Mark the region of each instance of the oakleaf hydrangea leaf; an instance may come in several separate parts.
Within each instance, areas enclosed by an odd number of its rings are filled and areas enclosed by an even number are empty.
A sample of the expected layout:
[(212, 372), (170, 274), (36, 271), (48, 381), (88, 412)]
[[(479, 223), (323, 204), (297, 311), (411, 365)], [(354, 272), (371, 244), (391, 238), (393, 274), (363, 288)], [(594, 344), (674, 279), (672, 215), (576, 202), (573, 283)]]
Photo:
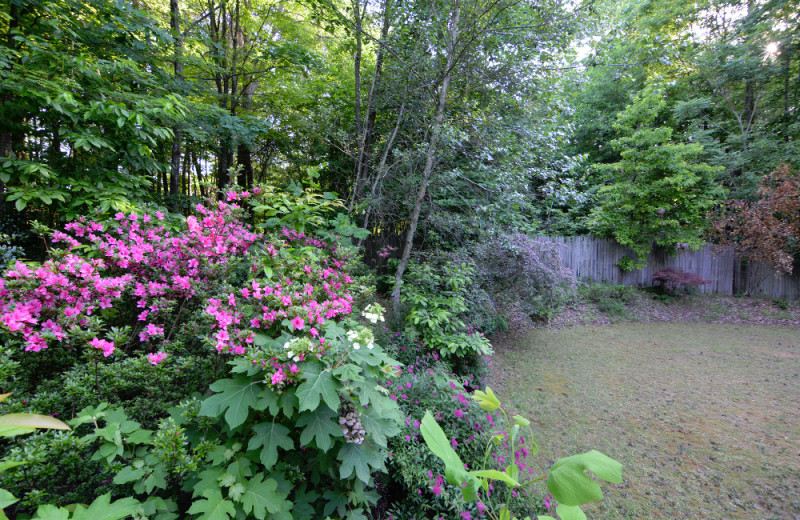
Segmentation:
[(318, 448), (325, 452), (329, 450), (333, 442), (331, 437), (342, 437), (342, 431), (337, 421), (332, 420), (338, 416), (335, 412), (327, 408), (321, 408), (312, 413), (306, 413), (299, 418), (296, 424), (297, 427), (305, 427), (302, 432), (300, 438), (301, 445), (308, 445), (313, 438)]
[(320, 371), (317, 367), (312, 366), (304, 370), (303, 377), (307, 380), (299, 386), (296, 393), (300, 402), (299, 411), (310, 410), (316, 410), (320, 403), (320, 395), (327, 406), (333, 410), (337, 410), (339, 405), (338, 388), (338, 383), (334, 378), (330, 371), (324, 370)]
[(96, 498), (87, 509), (81, 508), (76, 509), (72, 517), (73, 520), (120, 520), (129, 516), (135, 513), (140, 503), (136, 500), (132, 498), (123, 498), (112, 503), (111, 500), (111, 492)]
[(268, 513), (275, 514), (281, 511), (285, 511), (291, 509), (291, 502), (285, 501), (283, 496), (277, 491), (277, 482), (271, 478), (264, 480), (264, 475), (260, 473), (253, 478), (249, 480), (246, 490), (242, 498), (242, 506), (246, 514), (251, 514), (259, 520), (264, 520)]
[(272, 468), (278, 460), (278, 449), (279, 447), (285, 450), (292, 450), (294, 447), (294, 443), (288, 435), (289, 431), (286, 427), (280, 424), (272, 422), (267, 422), (256, 425), (253, 429), (255, 434), (250, 440), (248, 444), (248, 450), (252, 450), (262, 447), (260, 455), (260, 460), (266, 469)]
[(212, 417), (217, 417), (225, 410), (225, 419), (231, 429), (235, 428), (244, 423), (247, 418), (250, 408), (254, 408), (258, 402), (257, 398), (260, 391), (259, 385), (250, 378), (240, 375), (232, 379), (226, 379), (215, 382), (210, 387), (216, 394), (206, 399), (201, 406), (200, 415)]
[(219, 489), (207, 489), (203, 495), (205, 500), (196, 500), (192, 505), (188, 511), (189, 514), (201, 514), (196, 520), (228, 520), (235, 515), (236, 511), (232, 502), (223, 498)]

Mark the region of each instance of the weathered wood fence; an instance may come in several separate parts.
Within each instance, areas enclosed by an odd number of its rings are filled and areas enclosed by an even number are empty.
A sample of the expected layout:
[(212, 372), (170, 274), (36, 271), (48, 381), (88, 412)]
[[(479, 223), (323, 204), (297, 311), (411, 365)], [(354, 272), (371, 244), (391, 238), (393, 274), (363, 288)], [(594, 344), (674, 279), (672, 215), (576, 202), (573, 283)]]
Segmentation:
[(651, 281), (653, 274), (668, 267), (697, 275), (712, 282), (698, 288), (699, 292), (725, 295), (742, 294), (788, 299), (800, 299), (800, 275), (796, 269), (793, 275), (780, 275), (771, 265), (749, 262), (737, 256), (730, 250), (715, 252), (710, 244), (697, 251), (685, 251), (674, 257), (656, 246), (647, 257), (647, 266), (643, 269), (625, 272), (615, 264), (624, 256), (635, 258), (633, 251), (608, 239), (600, 239), (589, 236), (573, 237), (539, 237), (556, 244), (563, 263), (575, 273), (576, 278), (628, 286), (647, 287), (652, 285)]

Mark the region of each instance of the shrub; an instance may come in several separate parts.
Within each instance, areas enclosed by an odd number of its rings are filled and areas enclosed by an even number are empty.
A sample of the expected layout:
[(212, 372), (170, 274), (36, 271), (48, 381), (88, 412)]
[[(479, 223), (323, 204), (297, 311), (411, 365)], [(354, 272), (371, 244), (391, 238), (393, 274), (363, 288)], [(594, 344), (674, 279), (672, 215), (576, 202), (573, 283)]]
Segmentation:
[[(401, 373), (387, 379), (384, 385), (391, 393), (390, 397), (396, 399), (405, 417), (400, 433), (389, 441), (390, 456), (388, 460), (390, 471), (384, 486), (390, 491), (387, 495), (387, 518), (465, 518), (460, 513), (469, 513), (473, 517), (479, 517), (482, 510), (493, 507), (496, 500), (502, 500), (506, 497), (496, 485), (492, 493), (483, 493), (481, 505), (465, 503), (461, 498), (461, 486), (449, 484), (445, 476), (445, 465), (426, 448), (420, 432), (421, 420), (428, 411), (439, 420), (451, 443), (466, 466), (474, 470), (483, 466), (499, 414), (484, 412), (471, 396), (464, 379), (453, 376), (448, 366), (436, 352), (427, 352), (397, 333), (388, 347), (393, 356), (403, 361), (406, 365)], [(540, 495), (527, 496), (520, 493), (512, 498), (511, 510), (523, 516), (532, 512), (547, 512)], [(489, 458), (491, 467), (501, 470), (510, 464), (527, 474), (529, 470), (526, 457), (530, 442), (524, 440), (513, 461), (503, 456)]]
[(477, 267), (477, 278), (479, 285), (491, 295), (500, 313), (506, 309), (511, 316), (516, 313), (535, 318), (549, 318), (559, 311), (563, 306), (574, 298), (576, 285), (572, 273), (562, 265), (554, 244), (522, 234), (507, 234), (488, 238), (477, 244), (471, 254)]
[(652, 278), (653, 285), (656, 290), (664, 294), (674, 295), (681, 291), (685, 292), (702, 285), (712, 283), (694, 274), (671, 268), (667, 268), (655, 273)]
[[(60, 456), (63, 446), (73, 446), (79, 461), (71, 457), (60, 473), (93, 474), (83, 480), (107, 485), (112, 475), (118, 492), (144, 494), (161, 500), (158, 511), (198, 512), (211, 501), (230, 502), (237, 511), (243, 507), (239, 491), (250, 486), (263, 490), (277, 481), (275, 512), (287, 497), (311, 516), (356, 514), (375, 501), (372, 472), (383, 470), (387, 437), (396, 433), (396, 404), (377, 390), (377, 381), (396, 364), (375, 345), (372, 332), (354, 321), (354, 309), (368, 288), (349, 274), (357, 262), (352, 249), (338, 240), (349, 233), (346, 220), (338, 217), (327, 230), (328, 242), (288, 228), (267, 237), (250, 232), (237, 205), (247, 194), (229, 191), (226, 201), (196, 207), (199, 216), (188, 217), (183, 228), (167, 225), (166, 215), (119, 214), (108, 223), (82, 219), (53, 234), (53, 241), (65, 249), (51, 249), (51, 258), (42, 264), (16, 262), (0, 281), (0, 334), (6, 346), (0, 367), (4, 390), (19, 390), (10, 406), (15, 410), (38, 409), (69, 418), (81, 407), (91, 405), (78, 424), (105, 425), (79, 440), (67, 433), (63, 440), (41, 435), (21, 442), (20, 455), (37, 453), (32, 465), (0, 477), (0, 482), (25, 493), (19, 507), (30, 508), (59, 494), (72, 501), (89, 502), (100, 486), (81, 486), (52, 472), (52, 465), (35, 463)], [(214, 378), (213, 395), (199, 403), (193, 417), (166, 411), (194, 391), (205, 392)], [(231, 489), (195, 484), (211, 471), (221, 470), (233, 484)], [(157, 444), (167, 438), (181, 439), (188, 451), (167, 456), (169, 446)], [(284, 484), (301, 477), (325, 492), (325, 496)], [(77, 468), (93, 442), (101, 442), (93, 463)], [(202, 439), (233, 453), (230, 457), (207, 451)], [(338, 418), (352, 416), (361, 420), (343, 433)], [(371, 306), (363, 316), (371, 322), (381, 318), (380, 306)], [(264, 440), (265, 423), (284, 433), (270, 439)], [(185, 472), (165, 478), (183, 458)], [(297, 221), (298, 212), (270, 217)], [(282, 450), (281, 461), (266, 464), (277, 450)], [(103, 400), (124, 405), (125, 410), (102, 405)], [(155, 503), (149, 498), (145, 509), (155, 515)], [(260, 462), (259, 473), (244, 468)], [(233, 460), (241, 471), (229, 470)], [(131, 473), (144, 477), (125, 480)], [(188, 484), (189, 494), (178, 491)]]
[(592, 283), (579, 286), (579, 295), (588, 301), (594, 303), (599, 311), (610, 316), (623, 318), (628, 317), (630, 304), (636, 301), (638, 297), (638, 290), (632, 287), (620, 285), (590, 284)]
[(481, 332), (468, 325), (465, 320), (469, 310), (467, 303), (467, 295), (473, 282), (474, 267), (468, 263), (454, 264), (445, 260), (444, 262), (410, 263), (401, 291), (401, 302), (409, 309), (406, 318), (407, 333), (411, 339), (418, 339), (431, 351), (436, 352), (446, 359), (451, 361), (451, 366), (459, 366), (465, 363), (464, 359), (468, 357), (467, 365), (478, 355), (485, 355), (491, 352), (490, 343)]

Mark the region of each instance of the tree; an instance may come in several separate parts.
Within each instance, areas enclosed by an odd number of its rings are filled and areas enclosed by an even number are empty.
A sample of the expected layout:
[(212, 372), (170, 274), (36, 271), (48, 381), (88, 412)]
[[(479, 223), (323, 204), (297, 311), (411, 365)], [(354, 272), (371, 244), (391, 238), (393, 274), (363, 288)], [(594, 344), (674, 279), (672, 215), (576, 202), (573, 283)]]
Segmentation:
[(720, 201), (725, 192), (714, 181), (719, 169), (699, 161), (704, 148), (697, 144), (676, 142), (673, 138), (673, 129), (661, 124), (667, 106), (663, 90), (651, 85), (637, 96), (631, 105), (618, 115), (615, 128), (622, 136), (611, 142), (622, 158), (616, 163), (597, 166), (596, 170), (603, 180), (603, 185), (598, 191), (596, 205), (590, 216), (592, 228), (597, 235), (616, 239), (618, 243), (632, 248), (637, 256), (635, 262), (629, 259), (620, 267), (627, 268), (641, 267), (653, 241), (675, 253), (679, 248), (699, 248), (704, 244), (705, 215)]
[(742, 200), (731, 201), (721, 210), (711, 229), (711, 238), (717, 244), (734, 246), (738, 253), (752, 261), (770, 264), (780, 271), (792, 274), (795, 260), (800, 252), (800, 176), (787, 164), (783, 164), (762, 179), (758, 192), (759, 200), (754, 202)]

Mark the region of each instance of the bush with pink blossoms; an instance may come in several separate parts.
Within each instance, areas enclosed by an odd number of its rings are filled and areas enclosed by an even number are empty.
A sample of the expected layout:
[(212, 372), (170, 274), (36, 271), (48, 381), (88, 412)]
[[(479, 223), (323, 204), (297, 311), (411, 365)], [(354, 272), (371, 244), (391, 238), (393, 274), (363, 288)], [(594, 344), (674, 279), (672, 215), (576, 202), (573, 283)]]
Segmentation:
[[(442, 426), (460, 457), (471, 470), (482, 467), (486, 458), (486, 447), (495, 431), (495, 422), (498, 416), (481, 410), (462, 380), (451, 375), (449, 365), (436, 352), (427, 352), (420, 346), (409, 342), (398, 332), (393, 336), (388, 348), (405, 364), (400, 374), (387, 378), (384, 385), (406, 416), (400, 434), (392, 439), (389, 445), (392, 455), (389, 459), (390, 472), (387, 487), (392, 490), (388, 512), (393, 518), (461, 518), (458, 513), (468, 513), (473, 519), (488, 518), (480, 512), (484, 504), (491, 507), (506, 498), (500, 491), (502, 487), (482, 493), (479, 501), (470, 504), (463, 501), (460, 487), (449, 484), (445, 478), (445, 467), (441, 460), (431, 454), (420, 433), (421, 421), (427, 410), (431, 412)], [(547, 509), (539, 495), (525, 496), (521, 495), (512, 498), (511, 508), (519, 514), (546, 513)], [(492, 458), (488, 461), (491, 467), (501, 469), (513, 461)], [(520, 456), (512, 462), (522, 471), (527, 471), (527, 460), (518, 449)]]
[[(133, 486), (135, 493), (183, 504), (181, 514), (196, 513), (206, 500), (195, 482), (199, 472), (220, 469), (219, 454), (204, 451), (208, 446), (229, 449), (244, 460), (261, 463), (260, 481), (287, 482), (299, 472), (312, 482), (327, 482), (325, 496), (309, 494), (307, 488), (278, 491), (299, 510), (313, 509), (318, 515), (363, 510), (375, 502), (373, 473), (384, 469), (385, 448), (399, 421), (396, 403), (378, 390), (378, 377), (394, 371), (395, 362), (375, 344), (373, 332), (355, 321), (354, 311), (365, 304), (366, 284), (352, 274), (357, 261), (351, 248), (336, 238), (346, 236), (348, 229), (331, 230), (323, 240), (288, 226), (267, 237), (251, 232), (241, 218), (242, 193), (233, 192), (228, 201), (199, 206), (180, 231), (167, 226), (162, 214), (119, 214), (105, 223), (82, 219), (53, 234), (52, 258), (43, 266), (19, 265), (3, 283), (0, 303), (10, 318), (0, 328), (19, 377), (5, 384), (23, 388), (13, 406), (74, 416), (81, 407), (105, 401), (123, 404), (130, 418), (144, 426), (124, 426), (125, 444), (151, 450), (147, 435), (135, 433), (158, 424), (169, 406), (194, 391), (213, 390), (181, 431), (194, 430), (192, 462), (182, 474), (147, 489)], [(101, 448), (94, 456), (106, 460), (112, 470), (105, 480), (130, 488), (130, 480), (112, 476), (120, 470), (156, 475), (165, 469), (158, 456), (139, 459), (138, 452)], [(37, 496), (47, 496), (44, 487), (65, 484), (56, 474), (49, 480), (38, 477), (21, 504), (35, 505)], [(257, 484), (244, 473), (236, 473), (230, 490), (215, 486), (223, 500), (238, 501), (238, 489)], [(0, 483), (17, 492), (25, 489), (25, 474), (13, 469), (0, 476)], [(266, 425), (270, 423), (276, 444), (263, 444)], [(369, 306), (364, 315), (370, 321), (380, 316), (379, 307)], [(252, 401), (229, 398), (242, 392), (258, 398)], [(351, 496), (350, 500), (339, 504), (330, 496)], [(108, 431), (119, 413), (106, 417)], [(63, 494), (76, 499), (69, 484)], [(175, 484), (190, 491), (174, 494)], [(49, 284), (50, 273), (64, 274)]]

